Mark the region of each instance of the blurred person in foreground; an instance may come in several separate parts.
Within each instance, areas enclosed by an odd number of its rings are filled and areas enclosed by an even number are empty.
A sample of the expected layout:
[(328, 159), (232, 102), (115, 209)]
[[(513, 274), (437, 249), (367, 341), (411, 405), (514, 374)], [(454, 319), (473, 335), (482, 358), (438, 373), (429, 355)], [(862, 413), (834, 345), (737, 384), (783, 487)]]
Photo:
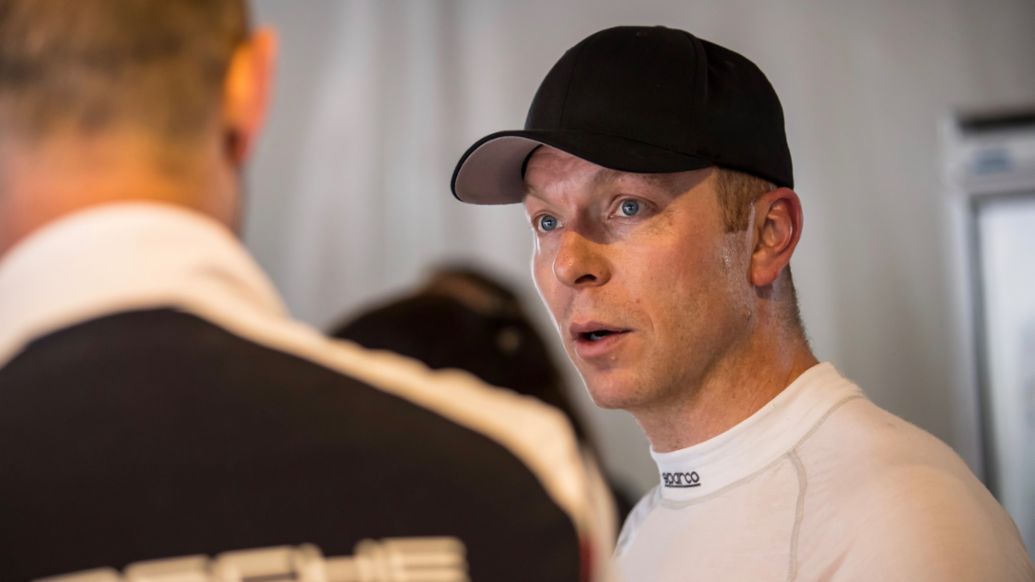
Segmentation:
[(586, 580), (593, 556), (607, 556), (609, 548), (595, 546), (585, 491), (591, 489), (571, 428), (555, 410), (483, 385), (467, 375), (432, 373), (417, 362), (332, 341), (290, 319), (272, 286), (236, 237), (242, 202), (242, 167), (254, 145), (270, 87), (275, 42), (269, 30), (250, 31), (245, 3), (231, 0), (0, 0), (0, 517), (0, 580), (17, 580), (160, 558), (278, 545), (316, 544), (326, 555), (349, 554), (360, 539), (406, 536), (453, 536), (465, 544), (472, 580)]
[(532, 102), (524, 129), (491, 134), (475, 143), (461, 158), (452, 179), (454, 196), (476, 204), (523, 203), (535, 236), (532, 275), (569, 354), (597, 405), (631, 411), (647, 435), (659, 472), (659, 484), (638, 504), (623, 527), (615, 554), (628, 580), (788, 580), (1031, 581), (1035, 573), (1013, 521), (955, 453), (932, 436), (876, 406), (830, 363), (819, 363), (811, 351), (799, 314), (789, 264), (803, 227), (801, 202), (795, 191), (781, 105), (765, 75), (744, 56), (683, 31), (660, 27), (617, 27), (590, 35), (563, 56), (546, 76)]
[[(561, 410), (572, 425), (585, 453), (587, 464), (596, 471), (599, 455), (565, 388), (564, 379), (544, 339), (537, 330), (518, 297), (505, 283), (481, 269), (450, 264), (433, 270), (423, 285), (412, 292), (362, 311), (339, 324), (330, 333), (334, 337), (355, 342), (370, 349), (387, 350), (420, 360), (433, 369), (456, 368), (472, 373), (488, 384), (507, 388), (538, 399)], [(611, 479), (607, 479), (615, 502), (617, 521), (623, 521), (635, 501)], [(614, 525), (609, 523), (600, 529), (614, 532)]]

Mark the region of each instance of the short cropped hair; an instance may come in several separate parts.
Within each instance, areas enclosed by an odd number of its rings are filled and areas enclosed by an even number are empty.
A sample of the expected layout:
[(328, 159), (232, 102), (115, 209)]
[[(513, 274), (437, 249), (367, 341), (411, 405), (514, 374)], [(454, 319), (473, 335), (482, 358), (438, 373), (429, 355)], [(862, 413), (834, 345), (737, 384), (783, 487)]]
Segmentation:
[(225, 75), (235, 49), (247, 38), (249, 25), (245, 0), (0, 0), (0, 132), (20, 138), (40, 138), (57, 129), (69, 129), (91, 134), (121, 125), (141, 129), (165, 140), (196, 136), (218, 113)]
[(741, 172), (724, 168), (719, 168), (717, 174), (716, 189), (727, 232), (736, 232), (748, 228), (749, 224), (751, 205), (762, 195), (777, 188), (774, 184), (763, 179)]
[[(763, 179), (741, 172), (719, 167), (717, 175), (716, 190), (725, 226), (727, 232), (736, 232), (746, 230), (750, 225), (751, 206), (761, 196), (777, 188), (776, 185)], [(784, 274), (789, 295), (783, 313), (783, 317), (786, 324), (799, 330), (804, 334), (804, 328), (790, 266), (788, 265)]]

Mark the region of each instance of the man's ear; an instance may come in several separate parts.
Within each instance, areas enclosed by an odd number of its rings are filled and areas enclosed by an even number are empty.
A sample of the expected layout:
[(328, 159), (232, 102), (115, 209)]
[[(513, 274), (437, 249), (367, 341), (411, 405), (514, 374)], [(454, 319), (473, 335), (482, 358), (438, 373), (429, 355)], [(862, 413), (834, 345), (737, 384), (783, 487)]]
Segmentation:
[(267, 28), (260, 28), (253, 33), (249, 39), (238, 46), (232, 57), (225, 80), (223, 106), (223, 123), (226, 134), (228, 154), (235, 165), (240, 166), (248, 157), (255, 143), (266, 114), (273, 78), (277, 45), (274, 30)]
[(779, 188), (761, 196), (755, 203), (754, 239), (755, 243), (750, 264), (750, 280), (755, 287), (771, 286), (789, 262), (800, 237), (803, 225), (803, 215), (800, 200), (793, 190), (786, 188)]

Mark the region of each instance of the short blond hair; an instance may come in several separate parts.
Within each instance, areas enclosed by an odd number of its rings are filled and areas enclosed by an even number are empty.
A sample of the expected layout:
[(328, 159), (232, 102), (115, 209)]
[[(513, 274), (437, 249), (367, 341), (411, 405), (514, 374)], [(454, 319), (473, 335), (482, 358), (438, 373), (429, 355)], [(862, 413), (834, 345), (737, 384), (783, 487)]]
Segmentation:
[(774, 184), (761, 178), (741, 172), (724, 168), (718, 168), (716, 187), (718, 198), (723, 214), (725, 226), (728, 233), (748, 229), (751, 205), (762, 195), (777, 188)]
[[(751, 206), (763, 195), (778, 188), (775, 184), (761, 178), (741, 172), (724, 168), (718, 168), (716, 191), (727, 232), (738, 232), (750, 227)], [(797, 329), (804, 335), (804, 328), (790, 266), (788, 265), (784, 273), (788, 295), (783, 310), (783, 318), (786, 324)]]
[(195, 136), (218, 114), (224, 78), (234, 51), (247, 38), (249, 23), (245, 0), (0, 0), (0, 135), (24, 139), (42, 138), (58, 128), (96, 134), (118, 125), (130, 125), (166, 141)]

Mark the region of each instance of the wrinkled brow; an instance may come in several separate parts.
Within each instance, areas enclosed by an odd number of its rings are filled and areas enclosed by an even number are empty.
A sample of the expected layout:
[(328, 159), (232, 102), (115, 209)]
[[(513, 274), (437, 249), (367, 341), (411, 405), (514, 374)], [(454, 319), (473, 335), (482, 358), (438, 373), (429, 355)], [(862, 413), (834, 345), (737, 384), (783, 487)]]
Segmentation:
[(612, 170), (604, 170), (595, 178), (599, 185), (607, 185), (618, 181), (624, 178), (644, 183), (649, 186), (661, 189), (670, 192), (675, 192), (681, 189), (681, 174), (677, 173), (637, 173), (623, 172)]
[(533, 187), (526, 182), (524, 184), (524, 189), (522, 199), (522, 201), (529, 197), (533, 197), (542, 199), (542, 195), (539, 195), (538, 190)]

